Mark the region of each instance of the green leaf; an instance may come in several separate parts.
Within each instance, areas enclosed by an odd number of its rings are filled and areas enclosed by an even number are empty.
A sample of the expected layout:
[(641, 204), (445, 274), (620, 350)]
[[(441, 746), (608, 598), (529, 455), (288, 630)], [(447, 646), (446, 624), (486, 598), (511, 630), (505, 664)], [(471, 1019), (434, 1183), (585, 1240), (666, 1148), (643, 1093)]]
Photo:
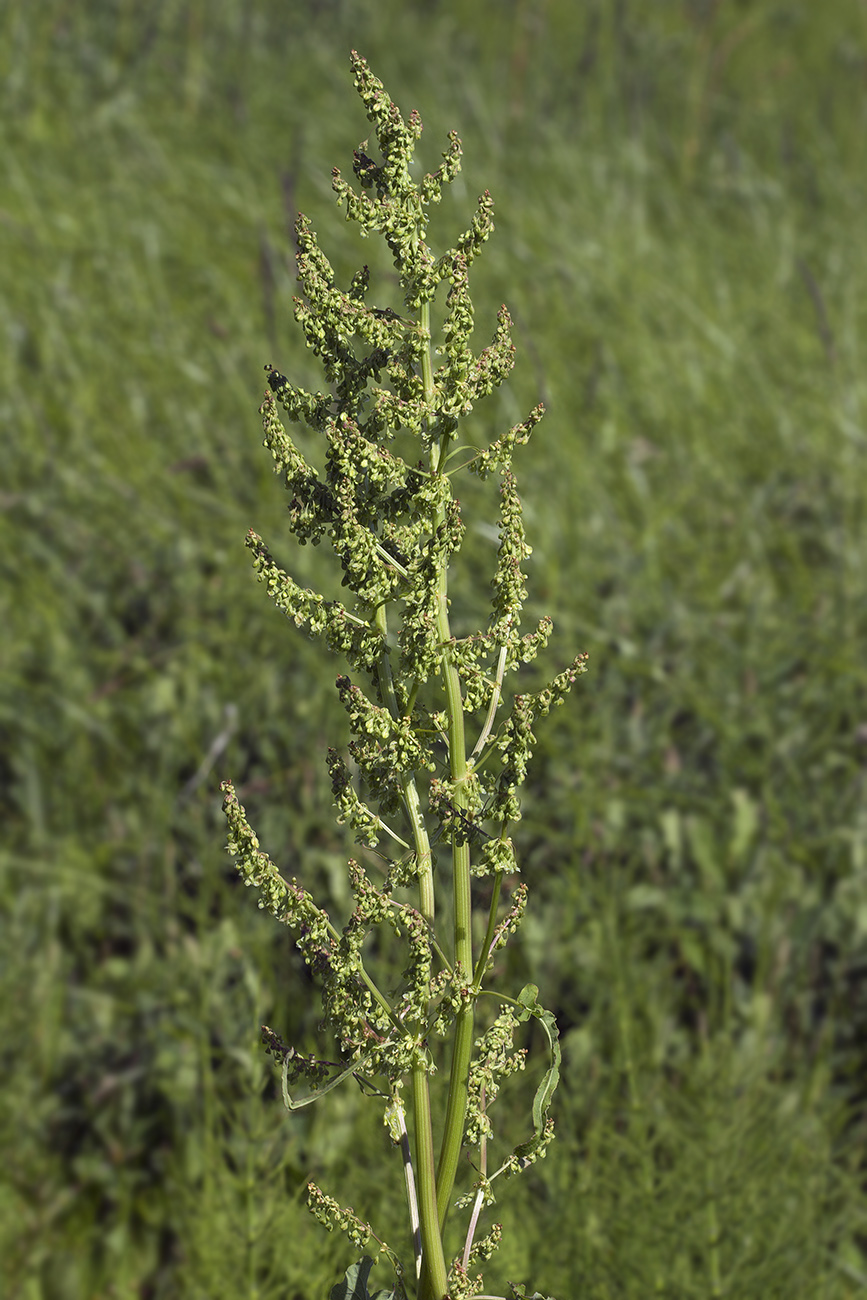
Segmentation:
[(553, 1014), (537, 1004), (538, 987), (530, 984), (523, 988), (518, 999), (526, 1011), (518, 1018), (525, 1021), (531, 1014), (539, 1021), (548, 1039), (552, 1058), (552, 1063), (542, 1080), (535, 1095), (533, 1105), (533, 1119), (536, 1139), (541, 1139), (553, 1095), (559, 1083), (561, 1056), (559, 1037), (559, 1029)]
[(513, 1155), (525, 1159), (532, 1158), (544, 1139), (546, 1120), (552, 1097), (559, 1083), (561, 1058), (558, 1027), (553, 1014), (538, 1003), (538, 987), (529, 983), (522, 989), (517, 1000), (523, 1009), (518, 1016), (519, 1021), (524, 1022), (532, 1016), (539, 1021), (548, 1039), (551, 1052), (552, 1064), (546, 1072), (535, 1094), (532, 1108), (534, 1135), (528, 1142), (520, 1144), (514, 1150)]
[(284, 1104), (289, 1111), (294, 1111), (302, 1108), (318, 1100), (349, 1077), (359, 1072), (359, 1068), (362, 1062), (355, 1062), (310, 1093), (304, 1095), (300, 1098), (294, 1100), (289, 1091), (288, 1078), (291, 1062), (291, 1058), (287, 1053), (284, 1057), (282, 1072), (282, 1091)]
[(365, 1256), (347, 1269), (344, 1279), (331, 1289), (330, 1300), (398, 1300), (398, 1293), (396, 1289), (379, 1291), (372, 1295), (368, 1291), (367, 1282), (375, 1261), (370, 1257)]

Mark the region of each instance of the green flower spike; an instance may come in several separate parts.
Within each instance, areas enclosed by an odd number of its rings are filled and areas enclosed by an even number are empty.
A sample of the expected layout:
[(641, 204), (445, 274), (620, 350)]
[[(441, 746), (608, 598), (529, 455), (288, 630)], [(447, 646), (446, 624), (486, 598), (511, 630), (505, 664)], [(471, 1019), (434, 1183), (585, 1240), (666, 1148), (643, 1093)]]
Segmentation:
[[(352, 53), (351, 71), (374, 135), (355, 150), (350, 181), (333, 170), (336, 201), (362, 236), (383, 239), (393, 258), (400, 304), (378, 306), (367, 264), (342, 288), (309, 220), (300, 214), (296, 225), (299, 292), (293, 311), (307, 346), (322, 366), (322, 391), (307, 392), (269, 364), (261, 412), (265, 443), (288, 494), (287, 528), (299, 544), (329, 547), (346, 596), (338, 601), (303, 587), (277, 565), (264, 541), (252, 530), (247, 539), (257, 574), (274, 603), (300, 629), (342, 660), (335, 685), (346, 714), (348, 736), (326, 756), (337, 820), (381, 869), (383, 846), (393, 853), (375, 883), (362, 861), (348, 861), (352, 914), (339, 930), (297, 879), (286, 879), (262, 850), (230, 783), (224, 785), (230, 852), (263, 907), (291, 930), (304, 957), (321, 982), (325, 1024), (337, 1045), (338, 1061), (302, 1055), (265, 1026), (262, 1040), (283, 1070), (283, 1097), (293, 1113), (352, 1076), (379, 1106), (404, 1162), (414, 1267), (406, 1267), (363, 1218), (310, 1184), (309, 1206), (329, 1229), (339, 1227), (360, 1252), (373, 1240), (394, 1268), (394, 1288), (379, 1299), (470, 1300), (484, 1287), (478, 1270), (496, 1250), (502, 1230), (496, 1223), (476, 1243), (475, 1230), (497, 1175), (516, 1173), (543, 1156), (554, 1132), (549, 1112), (560, 1069), (556, 1026), (530, 984), (516, 996), (484, 987), (503, 947), (519, 928), (528, 899), (522, 882), (501, 907), (503, 880), (519, 870), (510, 829), (521, 817), (520, 799), (540, 717), (565, 699), (587, 660), (580, 655), (545, 688), (508, 697), (508, 682), (548, 644), (553, 625), (547, 616), (522, 633), (529, 556), (513, 459), (543, 417), (542, 405), (486, 447), (478, 448), (466, 431), (474, 409), (506, 382), (515, 360), (509, 312), (501, 306), (483, 350), (475, 352), (471, 270), (493, 231), (493, 202), (486, 190), (457, 244), (437, 255), (427, 241), (430, 211), (461, 168), (461, 142), (452, 131), (438, 168), (415, 181), (414, 153), (423, 129), (417, 112), (405, 119), (363, 58)], [(451, 626), (449, 586), (458, 564), (465, 528), (454, 486), (462, 465), (481, 479), (499, 477), (499, 545), (484, 625), (457, 637)], [(490, 1113), (502, 1083), (523, 1068), (526, 1050), (513, 1039), (532, 1018), (549, 1041), (550, 1064), (531, 1104), (530, 1136), (509, 1151), (495, 1174), (487, 1175), (488, 1150), (497, 1140)], [(473, 1205), (462, 1254), (448, 1265), (442, 1245), (463, 1146), (479, 1152), (481, 1175), (462, 1202)], [(336, 1300), (371, 1300), (366, 1284), (373, 1258), (365, 1255), (333, 1289)], [(401, 978), (369, 969), (376, 953), (401, 944), (405, 954)], [(435, 1143), (430, 1092), (442, 1089), (444, 1118)], [(474, 881), (484, 876), (484, 913), (474, 926)], [(440, 293), (443, 324), (433, 338), (431, 305)], [(413, 1154), (403, 1122), (405, 1097), (412, 1114)], [(290, 1091), (301, 1078), (311, 1091), (299, 1098)], [(301, 431), (289, 437), (278, 409)], [(369, 941), (384, 926), (391, 945)], [(443, 895), (448, 926), (438, 916)]]

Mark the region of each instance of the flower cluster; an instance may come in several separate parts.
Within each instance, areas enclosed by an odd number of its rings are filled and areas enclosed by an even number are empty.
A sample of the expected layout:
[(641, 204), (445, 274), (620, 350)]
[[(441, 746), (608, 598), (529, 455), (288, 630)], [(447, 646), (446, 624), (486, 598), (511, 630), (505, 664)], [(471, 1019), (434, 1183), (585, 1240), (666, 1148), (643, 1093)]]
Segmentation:
[[(439, 167), (415, 183), (411, 164), (423, 126), (417, 112), (405, 119), (363, 59), (352, 54), (354, 81), (377, 140), (361, 142), (353, 157), (354, 184), (333, 170), (336, 200), (364, 237), (380, 236), (390, 249), (402, 298), (395, 306), (373, 301), (367, 264), (342, 288), (307, 216), (296, 223), (299, 293), (293, 311), (305, 341), (322, 366), (322, 390), (308, 393), (270, 364), (261, 412), (265, 443), (288, 494), (288, 529), (300, 545), (329, 546), (346, 595), (338, 601), (297, 584), (252, 530), (247, 539), (256, 572), (277, 608), (346, 665), (335, 680), (350, 732), (344, 745), (328, 749), (327, 764), (337, 817), (366, 851), (386, 841), (396, 847), (381, 884), (374, 884), (361, 862), (349, 860), (352, 913), (340, 931), (296, 879), (285, 880), (260, 846), (230, 783), (224, 784), (230, 850), (246, 883), (258, 889), (261, 905), (292, 929), (305, 959), (321, 978), (325, 1016), (342, 1058), (333, 1064), (298, 1054), (267, 1028), (265, 1046), (284, 1063), (284, 1080), (304, 1076), (322, 1093), (351, 1073), (387, 1100), (411, 1077), (416, 1130), (423, 1300), (469, 1297), (483, 1285), (466, 1271), (487, 1259), (500, 1240), (497, 1225), (472, 1248), (472, 1226), (464, 1257), (446, 1274), (436, 1202), (449, 1203), (461, 1144), (480, 1145), (492, 1135), (488, 1111), (503, 1080), (523, 1067), (524, 1051), (511, 1048), (514, 1029), (533, 1015), (547, 1033), (553, 1061), (533, 1104), (533, 1135), (499, 1172), (515, 1171), (543, 1154), (552, 1133), (548, 1112), (559, 1060), (555, 1025), (529, 985), (517, 1001), (503, 996), (501, 1012), (480, 1038), (472, 1032), (474, 1008), (495, 955), (520, 926), (528, 893), (521, 883), (501, 911), (501, 882), (518, 868), (510, 827), (521, 819), (520, 794), (534, 746), (536, 720), (562, 701), (587, 663), (581, 655), (541, 690), (509, 696), (508, 681), (545, 648), (553, 630), (549, 617), (522, 633), (529, 556), (513, 459), (542, 418), (542, 406), (483, 449), (461, 439), (468, 415), (506, 381), (516, 358), (508, 310), (499, 308), (488, 345), (475, 352), (470, 270), (494, 229), (492, 197), (485, 190), (465, 232), (438, 257), (426, 242), (430, 211), (461, 168), (461, 142), (452, 132)], [(476, 631), (457, 639), (450, 628), (448, 590), (465, 531), (454, 483), (461, 464), (483, 479), (499, 476), (499, 544), (488, 609)], [(440, 1039), (452, 1036), (447, 1113), (439, 1169), (433, 1167), (428, 1092)], [(406, 949), (401, 988), (386, 995), (369, 968), (369, 932), (384, 925)], [(309, 1206), (329, 1228), (339, 1226), (361, 1250), (372, 1237), (371, 1226), (311, 1185)], [(437, 853), (452, 865), (453, 938), (437, 928)], [(483, 946), (473, 951), (472, 880), (486, 875), (487, 924)], [(432, 338), (431, 304), (441, 287), (445, 301), (439, 336)], [(279, 409), (304, 431), (296, 440), (286, 432)], [(405, 902), (408, 885), (418, 889), (418, 907)]]

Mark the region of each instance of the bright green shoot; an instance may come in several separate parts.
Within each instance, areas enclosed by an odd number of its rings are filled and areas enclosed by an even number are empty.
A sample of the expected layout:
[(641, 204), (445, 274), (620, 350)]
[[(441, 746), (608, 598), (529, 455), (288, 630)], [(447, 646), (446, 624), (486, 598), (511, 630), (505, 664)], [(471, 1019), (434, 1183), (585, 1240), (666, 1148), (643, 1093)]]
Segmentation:
[[(414, 183), (409, 165), (423, 125), (415, 110), (406, 121), (362, 58), (351, 54), (355, 85), (377, 137), (379, 160), (360, 144), (352, 166), (360, 191), (333, 171), (336, 198), (365, 236), (380, 236), (390, 248), (402, 293), (401, 310), (370, 304), (367, 266), (342, 291), (306, 217), (297, 218), (299, 296), (294, 314), (324, 370), (325, 391), (306, 393), (270, 365), (263, 407), (265, 442), (290, 493), (289, 526), (300, 544), (329, 541), (350, 597), (345, 604), (296, 585), (252, 531), (246, 540), (271, 598), (296, 624), (342, 657), (350, 671), (336, 680), (352, 733), (345, 753), (330, 749), (327, 759), (338, 820), (349, 825), (360, 845), (392, 854), (375, 884), (360, 861), (348, 862), (355, 910), (339, 930), (298, 880), (286, 881), (260, 847), (230, 782), (224, 785), (230, 849), (246, 882), (259, 888), (260, 904), (292, 929), (303, 956), (321, 980), (325, 1018), (339, 1045), (341, 1060), (333, 1064), (299, 1054), (270, 1029), (263, 1030), (267, 1048), (282, 1060), (284, 1101), (294, 1111), (352, 1076), (374, 1100), (404, 1161), (413, 1263), (376, 1237), (373, 1228), (311, 1183), (309, 1206), (328, 1226), (344, 1229), (358, 1249), (387, 1256), (395, 1270), (394, 1286), (378, 1297), (467, 1300), (485, 1293), (480, 1267), (499, 1244), (498, 1224), (476, 1236), (496, 1178), (517, 1173), (544, 1155), (554, 1133), (548, 1107), (559, 1077), (557, 1027), (530, 984), (512, 995), (483, 988), (498, 952), (518, 928), (527, 902), (523, 883), (504, 892), (504, 880), (518, 871), (510, 830), (521, 815), (518, 795), (532, 751), (534, 721), (564, 699), (586, 662), (581, 654), (543, 690), (504, 701), (507, 678), (546, 646), (552, 626), (547, 618), (522, 636), (527, 546), (511, 459), (542, 417), (542, 406), (482, 450), (463, 437), (474, 406), (503, 382), (514, 363), (509, 314), (501, 307), (490, 345), (475, 355), (469, 270), (493, 230), (491, 197), (483, 193), (468, 230), (439, 258), (426, 243), (429, 211), (460, 169), (461, 144), (452, 132), (440, 168)], [(500, 479), (499, 542), (491, 605), (482, 628), (456, 638), (450, 623), (448, 590), (465, 531), (452, 480), (465, 471)], [(513, 1034), (532, 1017), (539, 1021), (550, 1045), (550, 1062), (534, 1099), (525, 1138), (496, 1170), (487, 1169), (492, 1107), (502, 1082), (525, 1064)], [(375, 926), (389, 926), (406, 947), (402, 990), (387, 995), (363, 954), (365, 935)], [(457, 1206), (467, 1213), (463, 1250), (449, 1263), (442, 1241), (462, 1149), (468, 1149), (479, 1177)], [(308, 463), (283, 428), (277, 406), (320, 440), (322, 470)], [(371, 1263), (366, 1254), (334, 1289), (335, 1297), (364, 1300)], [(431, 1089), (447, 1088), (442, 1133), (432, 1131)], [(431, 304), (446, 284), (442, 327), (432, 339)], [(473, 894), (481, 877), (486, 905), (474, 937)], [(494, 1012), (477, 1027), (477, 1004), (484, 993)], [(433, 1070), (445, 1052), (448, 1070)], [(445, 933), (439, 910), (452, 918)]]

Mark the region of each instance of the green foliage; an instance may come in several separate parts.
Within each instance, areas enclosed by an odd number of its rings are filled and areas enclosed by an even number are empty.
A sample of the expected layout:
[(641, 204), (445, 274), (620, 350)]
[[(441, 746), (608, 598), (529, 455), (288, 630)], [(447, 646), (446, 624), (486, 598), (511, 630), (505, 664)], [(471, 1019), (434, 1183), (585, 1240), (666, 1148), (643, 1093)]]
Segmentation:
[[(769, 1172), (791, 1144), (804, 1191), (781, 1198), (745, 1143), (729, 1143), (746, 1203), (788, 1237), (779, 1291), (806, 1300), (863, 1293), (864, 863), (864, 246), (863, 13), (849, 0), (695, 4), (320, 3), (11, 1), (0, 8), (0, 122), (6, 182), (0, 207), (0, 363), (3, 429), (0, 693), (0, 1036), (4, 1085), (0, 1099), (0, 1290), (12, 1297), (251, 1294), (250, 1257), (261, 1287), (300, 1300), (323, 1295), (352, 1260), (304, 1209), (307, 1181), (326, 1177), (359, 1207), (378, 1168), (376, 1221), (389, 1242), (401, 1240), (404, 1190), (387, 1131), (371, 1132), (351, 1084), (284, 1121), (279, 1076), (258, 1061), (249, 1026), (264, 1020), (316, 1058), (315, 1011), (281, 927), (240, 901), (220, 855), (219, 773), (230, 770), (264, 844), (338, 917), (353, 906), (317, 753), (346, 724), (329, 655), (286, 630), (239, 562), (238, 543), (251, 519), (269, 539), (285, 528), (285, 499), (250, 445), (250, 377), (268, 356), (315, 393), (313, 360), (291, 329), (287, 211), (324, 211), (328, 166), (355, 146), (345, 52), (361, 40), (398, 102), (426, 107), (424, 146), (458, 124), (472, 164), (445, 193), (436, 218), (451, 245), (483, 184), (498, 198), (498, 233), (472, 267), (477, 320), (492, 323), (505, 295), (522, 363), (473, 416), (473, 440), (488, 444), (544, 397), (548, 413), (520, 464), (530, 556), (527, 626), (557, 610), (558, 641), (590, 651), (593, 689), (541, 729), (515, 845), (532, 897), (518, 945), (502, 949), (493, 975), (507, 987), (538, 983), (562, 1026), (564, 1074), (554, 1105), (559, 1143), (500, 1199), (499, 1273), (554, 1295), (643, 1295), (641, 1254), (655, 1238), (675, 1250), (681, 1223), (696, 1290), (707, 1276), (700, 1191), (682, 1097), (700, 1098), (708, 1042), (722, 1069), (713, 1108), (724, 1137), (744, 1131), (760, 1085), (780, 1120), (763, 1128)], [(497, 533), (474, 527), (486, 488), (472, 480), (463, 487), (464, 557), (478, 584), (454, 592), (452, 615), (467, 626), (487, 595)], [(639, 1093), (669, 1112), (664, 1146), (632, 1125), (628, 1161), (610, 1157), (631, 1112), (624, 1039)], [(277, 1198), (266, 1161), (248, 1194), (230, 1134), (269, 1135), (287, 1158)], [(265, 1216), (279, 1204), (275, 1265), (244, 1247), (248, 1209)], [(635, 1170), (648, 1140), (660, 1166), (634, 1242)], [(539, 1085), (531, 1063), (497, 1098), (503, 1129), (521, 1127), (520, 1094)], [(342, 599), (310, 546), (292, 561), (297, 584)], [(748, 1255), (757, 1239), (744, 1219), (728, 1242)], [(340, 283), (350, 283), (355, 251), (333, 257)], [(365, 241), (374, 284), (393, 272)], [(748, 1269), (730, 1283), (739, 1298), (755, 1293)], [(620, 1247), (592, 1246), (603, 1221)]]
[(367, 1287), (367, 1281), (374, 1261), (368, 1257), (363, 1257), (360, 1261), (350, 1266), (346, 1273), (344, 1280), (333, 1287), (331, 1291), (331, 1300), (398, 1300), (398, 1292), (394, 1290), (387, 1291), (381, 1290), (371, 1295)]

